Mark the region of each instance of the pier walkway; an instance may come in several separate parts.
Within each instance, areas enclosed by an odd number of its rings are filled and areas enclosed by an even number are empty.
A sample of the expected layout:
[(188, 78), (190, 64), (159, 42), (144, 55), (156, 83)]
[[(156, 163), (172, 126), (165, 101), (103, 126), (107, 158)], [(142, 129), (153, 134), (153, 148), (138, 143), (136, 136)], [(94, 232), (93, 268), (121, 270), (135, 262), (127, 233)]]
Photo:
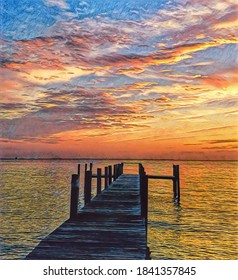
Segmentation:
[[(70, 211), (70, 218), (46, 237), (39, 244), (25, 259), (50, 260), (111, 260), (115, 259), (122, 260), (135, 260), (150, 259), (150, 253), (147, 244), (148, 202), (148, 179), (164, 179), (173, 181), (173, 186), (174, 200), (179, 203), (180, 196), (179, 177), (179, 165), (173, 165), (173, 176), (161, 176), (147, 175), (142, 164), (138, 163), (139, 171), (138, 175), (127, 174), (123, 174), (123, 163), (112, 166), (106, 166), (102, 175), (102, 168), (97, 168), (97, 174), (92, 174), (92, 162), (89, 171), (85, 163), (84, 186), (84, 200), (85, 206), (78, 210), (80, 181), (80, 164), (78, 164), (78, 173), (72, 175), (71, 188)], [(96, 177), (97, 185), (97, 194), (92, 200), (92, 179)], [(102, 179), (104, 179), (104, 189), (102, 192)]]
[(139, 175), (122, 175), (99, 195), (95, 197), (92, 201), (79, 211), (77, 217), (68, 220), (43, 240), (27, 257), (27, 259), (91, 259), (99, 260), (102, 259), (130, 259), (137, 260), (146, 258), (146, 230), (145, 221), (141, 216), (141, 207), (140, 198), (139, 179)]

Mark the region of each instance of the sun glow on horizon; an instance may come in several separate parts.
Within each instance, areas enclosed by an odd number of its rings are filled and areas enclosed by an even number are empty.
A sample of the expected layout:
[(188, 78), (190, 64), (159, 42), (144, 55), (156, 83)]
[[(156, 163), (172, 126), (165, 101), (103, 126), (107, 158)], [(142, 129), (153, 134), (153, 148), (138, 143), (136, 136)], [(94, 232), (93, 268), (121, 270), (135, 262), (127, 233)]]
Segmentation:
[[(4, 58), (1, 69), (1, 127), (0, 138), (1, 142), (0, 157), (14, 157), (15, 155), (33, 157), (159, 158), (198, 159), (237, 159), (238, 151), (237, 147), (238, 137), (237, 114), (238, 70), (237, 49), (238, 38), (237, 29), (238, 4), (227, 0), (211, 1), (205, 5), (196, 0), (188, 0), (186, 6), (165, 1), (160, 1), (146, 9), (143, 3), (138, 2), (136, 6), (128, 8), (119, 0), (117, 5), (101, 6), (93, 13), (93, 6), (98, 0), (80, 12), (73, 1), (69, 0), (66, 5), (65, 1), (47, 3), (31, 6), (32, 13), (37, 18), (34, 26), (26, 7), (22, 10), (19, 3), (12, 5), (6, 5), (6, 11), (11, 14), (4, 24), (4, 36), (1, 47)], [(39, 10), (48, 12), (43, 21)], [(23, 26), (29, 27), (26, 31)]]

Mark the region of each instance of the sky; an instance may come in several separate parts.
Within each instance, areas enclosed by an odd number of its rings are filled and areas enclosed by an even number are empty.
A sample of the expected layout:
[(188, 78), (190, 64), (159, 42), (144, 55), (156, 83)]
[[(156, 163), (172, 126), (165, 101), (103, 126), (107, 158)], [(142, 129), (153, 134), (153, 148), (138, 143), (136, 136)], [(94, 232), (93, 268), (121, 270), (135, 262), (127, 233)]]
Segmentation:
[(159, 0), (102, 0), (3, 0), (0, 5), (1, 21), (1, 44), (0, 157), (49, 158), (55, 157), (68, 158), (88, 157), (93, 158), (137, 158), (162, 159), (227, 160), (237, 159), (238, 127), (237, 121), (238, 61), (238, 0)]

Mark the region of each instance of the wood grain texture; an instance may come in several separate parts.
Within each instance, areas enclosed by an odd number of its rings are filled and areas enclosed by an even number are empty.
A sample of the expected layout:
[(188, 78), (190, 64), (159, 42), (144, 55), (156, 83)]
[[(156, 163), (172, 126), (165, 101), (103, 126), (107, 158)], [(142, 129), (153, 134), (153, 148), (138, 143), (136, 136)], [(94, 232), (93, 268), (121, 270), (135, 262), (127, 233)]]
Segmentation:
[(139, 175), (122, 175), (100, 194), (93, 199), (90, 203), (80, 210), (77, 216), (73, 219), (68, 220), (44, 239), (25, 259), (62, 259), (111, 260), (115, 259), (128, 260), (138, 260), (146, 258), (146, 228), (144, 219), (141, 216), (140, 194), (139, 187)]

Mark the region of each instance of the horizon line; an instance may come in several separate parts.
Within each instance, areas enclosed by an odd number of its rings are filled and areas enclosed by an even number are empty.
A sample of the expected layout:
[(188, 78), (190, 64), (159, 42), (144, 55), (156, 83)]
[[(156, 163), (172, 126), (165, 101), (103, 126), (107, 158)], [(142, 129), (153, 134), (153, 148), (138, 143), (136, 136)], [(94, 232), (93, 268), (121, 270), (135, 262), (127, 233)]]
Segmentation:
[(9, 160), (15, 161), (26, 160), (85, 160), (89, 161), (98, 160), (128, 160), (126, 161), (133, 160), (146, 160), (151, 161), (155, 160), (168, 161), (210, 161), (238, 161), (235, 159), (187, 159), (169, 158), (97, 158), (85, 157), (79, 158), (81, 157), (67, 158), (55, 157), (47, 158), (49, 157), (43, 158), (30, 158), (12, 157), (0, 157), (0, 161)]

